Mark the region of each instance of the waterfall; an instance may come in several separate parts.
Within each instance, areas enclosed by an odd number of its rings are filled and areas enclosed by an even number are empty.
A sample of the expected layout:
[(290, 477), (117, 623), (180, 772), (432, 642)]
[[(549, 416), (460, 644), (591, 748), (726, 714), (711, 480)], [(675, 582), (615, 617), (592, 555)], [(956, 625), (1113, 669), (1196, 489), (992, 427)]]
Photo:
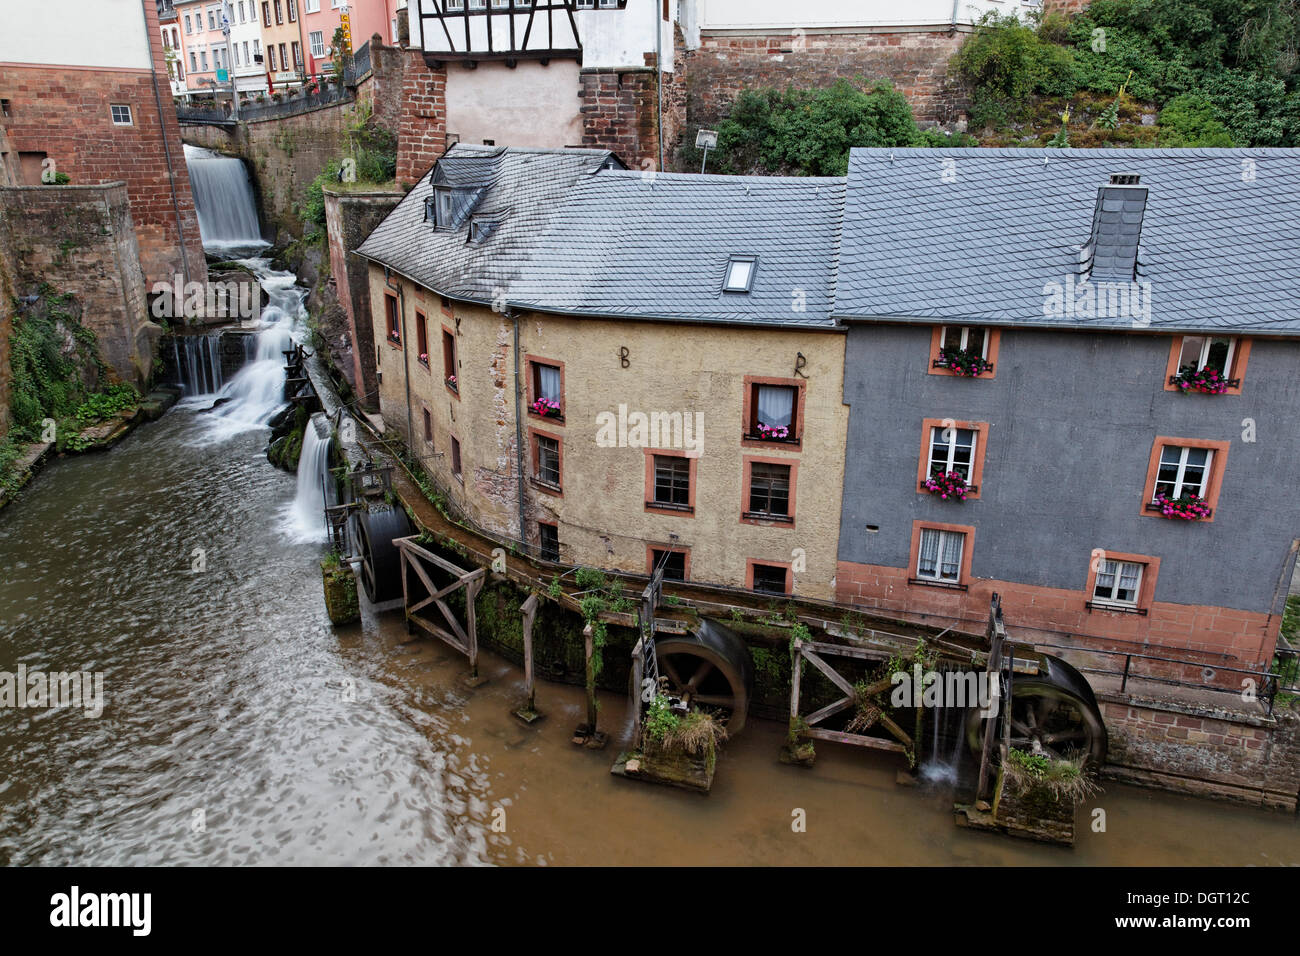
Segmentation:
[(267, 245), (262, 239), (252, 186), (244, 162), (237, 158), (222, 156), (210, 150), (184, 145), (185, 157), (198, 218), (202, 243), (206, 249), (246, 249)]
[(186, 398), (211, 395), (220, 391), (224, 382), (222, 371), (220, 343), (221, 332), (210, 332), (199, 335), (176, 336), (173, 340), (177, 371)]
[(264, 426), (284, 404), (285, 362), (284, 352), (292, 348), (296, 337), (302, 334), (306, 312), (303, 305), (308, 291), (296, 285), (293, 273), (272, 270), (266, 258), (238, 260), (252, 271), (267, 294), (269, 302), (263, 309), (255, 333), (245, 337), (246, 361), (236, 375), (221, 385), (215, 396), (211, 417), (221, 434)]
[(327, 534), (324, 517), (325, 499), (325, 482), (328, 476), (331, 431), (327, 416), (320, 412), (313, 415), (304, 432), (298, 465), (296, 495), (288, 514), (292, 535), (299, 540), (325, 540)]

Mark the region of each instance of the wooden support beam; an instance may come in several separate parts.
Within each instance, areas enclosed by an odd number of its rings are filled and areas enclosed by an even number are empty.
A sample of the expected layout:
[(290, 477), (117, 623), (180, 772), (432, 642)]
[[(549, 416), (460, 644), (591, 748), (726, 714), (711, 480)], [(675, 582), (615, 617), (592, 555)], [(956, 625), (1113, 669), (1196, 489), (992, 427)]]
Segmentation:
[(524, 704), (513, 713), (526, 723), (531, 723), (540, 718), (541, 714), (536, 709), (533, 639), (533, 628), (540, 601), (537, 593), (533, 591), (521, 606), (524, 662), (525, 697)]

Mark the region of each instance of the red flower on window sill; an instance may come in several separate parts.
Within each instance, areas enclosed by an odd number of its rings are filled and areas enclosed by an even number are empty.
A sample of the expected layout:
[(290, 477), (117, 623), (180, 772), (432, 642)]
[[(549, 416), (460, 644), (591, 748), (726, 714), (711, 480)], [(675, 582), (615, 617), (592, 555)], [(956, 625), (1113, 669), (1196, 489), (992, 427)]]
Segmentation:
[(543, 397), (540, 397), (529, 406), (534, 413), (543, 417), (559, 417), (561, 408), (559, 402), (555, 400)]
[(789, 436), (789, 426), (770, 426), (760, 422), (757, 426), (757, 436), (762, 439), (767, 440), (786, 440)]
[(419, 353), (418, 360), (423, 364), (428, 366), (429, 362), (428, 355), (427, 353)]
[(399, 333), (394, 331), (388, 333), (388, 341), (394, 344), (400, 345), (401, 341), (401, 337)]
[(1152, 504), (1152, 510), (1158, 510), (1164, 517), (1179, 520), (1194, 521), (1201, 520), (1210, 516), (1212, 511), (1203, 498), (1194, 494), (1186, 494), (1177, 499), (1172, 499), (1161, 492), (1156, 494)]
[(935, 367), (944, 368), (958, 376), (969, 377), (977, 377), (986, 372), (992, 371), (994, 365), (987, 361), (980, 353), (961, 349), (940, 349), (939, 359), (934, 362)]
[(926, 479), (923, 486), (924, 490), (935, 496), (945, 500), (965, 501), (971, 489), (966, 480), (959, 472), (937, 472)]
[(1228, 379), (1218, 370), (1209, 366), (1198, 370), (1191, 366), (1186, 366), (1176, 375), (1171, 377), (1170, 384), (1176, 387), (1181, 395), (1193, 392), (1207, 394), (1223, 394), (1236, 385), (1237, 381)]
[(458, 391), (458, 386), (457, 377), (454, 375), (448, 375), (445, 379), (446, 385), (453, 390)]

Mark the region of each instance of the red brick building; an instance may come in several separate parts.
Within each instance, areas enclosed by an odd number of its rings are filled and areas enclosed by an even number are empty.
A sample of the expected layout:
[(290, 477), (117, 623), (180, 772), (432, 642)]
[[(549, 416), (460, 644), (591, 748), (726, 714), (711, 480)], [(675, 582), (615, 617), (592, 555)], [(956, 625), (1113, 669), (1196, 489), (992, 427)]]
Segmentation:
[(94, 18), (68, 18), (58, 5), (30, 5), (0, 33), (0, 116), (12, 155), (0, 157), (0, 163), (18, 170), (23, 185), (36, 185), (63, 172), (75, 185), (125, 181), (146, 283), (169, 282), (178, 274), (186, 281), (206, 281), (206, 265), (161, 42), (156, 0), (101, 0)]

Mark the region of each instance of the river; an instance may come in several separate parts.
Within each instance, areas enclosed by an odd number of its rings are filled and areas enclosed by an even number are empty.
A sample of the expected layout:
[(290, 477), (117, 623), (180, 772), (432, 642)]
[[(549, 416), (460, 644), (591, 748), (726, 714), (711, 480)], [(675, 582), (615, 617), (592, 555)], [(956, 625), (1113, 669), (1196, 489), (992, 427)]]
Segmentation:
[[(302, 541), (293, 512), (296, 480), (265, 462), (265, 427), (232, 428), (194, 402), (183, 404), (105, 453), (53, 462), (0, 517), (0, 670), (92, 670), (104, 674), (106, 706), (98, 719), (73, 710), (0, 710), (0, 864), (1033, 864), (1300, 864), (1300, 844), (1295, 817), (1112, 785), (1080, 814), (1078, 845), (1070, 852), (957, 829), (947, 787), (899, 788), (894, 781), (899, 759), (821, 743), (815, 769), (788, 767), (775, 760), (784, 728), (757, 719), (722, 752), (713, 794), (704, 797), (615, 778), (607, 772), (617, 748), (592, 753), (568, 743), (584, 707), (580, 689), (542, 682), (537, 697), (547, 719), (526, 728), (508, 714), (521, 695), (521, 672), (488, 653), (479, 662), (490, 682), (472, 691), (461, 684), (465, 661), (440, 643), (408, 638), (399, 613), (366, 614), (361, 624), (336, 630), (327, 623), (317, 564), (325, 545)], [(606, 695), (601, 715), (612, 729), (626, 726), (623, 700)], [(1089, 828), (1093, 805), (1106, 810), (1106, 832)], [(806, 811), (806, 833), (790, 825), (799, 809)]]

